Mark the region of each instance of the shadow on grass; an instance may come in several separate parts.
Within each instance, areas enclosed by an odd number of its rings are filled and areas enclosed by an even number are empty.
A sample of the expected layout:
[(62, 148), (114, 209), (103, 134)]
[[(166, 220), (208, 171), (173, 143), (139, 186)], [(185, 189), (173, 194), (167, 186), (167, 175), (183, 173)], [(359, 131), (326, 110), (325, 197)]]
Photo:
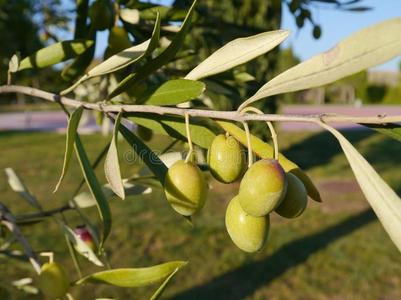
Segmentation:
[[(297, 143), (293, 144), (288, 148), (283, 151), (284, 154), (299, 165), (304, 171), (312, 168), (330, 163), (331, 159), (342, 152), (340, 145), (334, 136), (330, 133), (326, 131), (322, 131), (311, 136)], [(369, 130), (349, 130), (340, 132), (354, 145), (374, 135), (375, 133)]]
[(376, 219), (374, 213), (369, 209), (350, 217), (339, 223), (309, 236), (287, 243), (280, 248), (273, 254), (265, 259), (249, 263), (212, 279), (204, 284), (179, 293), (171, 298), (175, 300), (186, 299), (196, 300), (197, 299), (223, 299), (238, 300), (243, 299), (252, 294), (258, 289), (263, 286), (267, 286), (273, 280), (292, 268), (305, 262), (314, 253), (326, 247), (331, 243), (340, 238), (368, 224)]

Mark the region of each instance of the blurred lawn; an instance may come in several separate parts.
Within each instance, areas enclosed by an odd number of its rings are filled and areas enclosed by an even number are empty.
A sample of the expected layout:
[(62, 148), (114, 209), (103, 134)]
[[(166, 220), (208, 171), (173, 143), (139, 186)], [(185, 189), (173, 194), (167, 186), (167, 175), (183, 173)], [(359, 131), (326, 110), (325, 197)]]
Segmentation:
[[(326, 133), (280, 133), (280, 144), (284, 152), (308, 172), (319, 188), (324, 200), (322, 204), (310, 202), (307, 211), (300, 217), (294, 220), (286, 220), (274, 214), (267, 248), (259, 253), (251, 255), (243, 253), (232, 244), (224, 228), (224, 210), (229, 200), (237, 192), (238, 184), (222, 185), (212, 180), (208, 202), (200, 214), (195, 217), (193, 228), (173, 212), (159, 192), (139, 198), (131, 197), (124, 201), (112, 199), (113, 231), (105, 245), (113, 267), (132, 267), (145, 266), (171, 260), (190, 260), (189, 264), (178, 273), (164, 294), (167, 299), (401, 299), (401, 255), (385, 233), (368, 206), (355, 182), (351, 171), (335, 140)], [(13, 167), (24, 179), (28, 187), (47, 208), (58, 207), (67, 201), (81, 178), (80, 171), (76, 160), (71, 161), (70, 170), (59, 192), (52, 194), (62, 164), (65, 136), (53, 133), (27, 133), (1, 132), (0, 137), (0, 168)], [(379, 135), (363, 131), (352, 131), (345, 134), (399, 194), (401, 193), (401, 144)], [(56, 259), (68, 267), (72, 278), (77, 276), (67, 252), (65, 242), (54, 221), (50, 220), (23, 230), (36, 251), (54, 250)], [(83, 288), (75, 288), (71, 291), (77, 299), (113, 298), (118, 299), (147, 299), (157, 286), (138, 289), (128, 289), (89, 285)], [(8, 286), (11, 281), (34, 275), (29, 264), (15, 260), (7, 260), (0, 256), (0, 286)], [(0, 199), (15, 213), (27, 212), (32, 209), (8, 187), (3, 171), (0, 177)], [(84, 143), (92, 159), (109, 138), (96, 135), (83, 137)], [(122, 168), (124, 177), (132, 175), (141, 165), (124, 161)], [(164, 137), (156, 137), (149, 143), (153, 149), (162, 149), (170, 141)], [(41, 299), (41, 297), (28, 296), (10, 287), (14, 299)], [(71, 226), (79, 225), (79, 220), (74, 213), (65, 214)], [(99, 270), (81, 258), (81, 263), (86, 273)], [(97, 220), (96, 208), (87, 211), (93, 220)], [(130, 150), (125, 143), (121, 142), (123, 153)], [(103, 183), (102, 167), (97, 171)]]

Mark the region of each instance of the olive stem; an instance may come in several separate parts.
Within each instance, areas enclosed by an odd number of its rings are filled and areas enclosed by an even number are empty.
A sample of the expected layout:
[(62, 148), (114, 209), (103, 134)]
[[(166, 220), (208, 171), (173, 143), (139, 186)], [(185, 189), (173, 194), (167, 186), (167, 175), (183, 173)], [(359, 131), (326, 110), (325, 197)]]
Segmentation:
[(189, 148), (189, 150), (185, 159), (186, 164), (190, 159), (192, 155), (193, 151), (193, 147), (191, 138), (189, 122), (189, 114), (187, 113), (184, 114), (185, 120), (185, 125), (188, 142)]
[(47, 257), (49, 258), (49, 263), (53, 263), (54, 261), (54, 253), (52, 252), (44, 252), (40, 253), (40, 256)]
[[(274, 151), (273, 155), (274, 159), (278, 161), (279, 154), (278, 147), (278, 141), (277, 134), (271, 121), (266, 121), (267, 124), (271, 134), (272, 142), (273, 140)], [(263, 115), (264, 113), (260, 110), (254, 107), (248, 106), (250, 107), (246, 107), (242, 110), (240, 111), (243, 113), (250, 111), (257, 113), (255, 114)]]
[(244, 122), (242, 123), (245, 130), (247, 140), (248, 156), (248, 168), (250, 168), (252, 166), (253, 162), (253, 155), (251, 143), (251, 137), (249, 127), (247, 123), (248, 122)]
[(358, 116), (328, 113), (313, 114), (307, 115), (281, 114), (242, 114), (238, 111), (219, 111), (200, 109), (194, 109), (173, 107), (149, 105), (132, 105), (110, 104), (99, 107), (98, 103), (92, 103), (84, 102), (62, 96), (31, 87), (15, 85), (4, 85), (0, 87), (0, 94), (11, 93), (19, 93), (36, 97), (52, 102), (59, 102), (67, 106), (76, 107), (82, 106), (84, 109), (91, 110), (117, 113), (123, 111), (127, 113), (149, 113), (159, 115), (164, 115), (168, 114), (172, 115), (183, 116), (187, 113), (192, 117), (200, 117), (225, 120), (242, 122), (247, 121), (267, 121), (290, 122), (300, 122), (317, 124), (318, 120), (326, 123), (331, 122), (344, 122), (364, 124), (380, 124), (397, 123), (401, 122), (401, 115), (392, 115), (388, 116), (383, 114), (372, 116)]
[(0, 222), (12, 232), (24, 250), (25, 253), (37, 274), (40, 274), (41, 264), (35, 253), (31, 247), (28, 241), (22, 233), (19, 228), (16, 224), (16, 221), (14, 216), (4, 204), (0, 203)]

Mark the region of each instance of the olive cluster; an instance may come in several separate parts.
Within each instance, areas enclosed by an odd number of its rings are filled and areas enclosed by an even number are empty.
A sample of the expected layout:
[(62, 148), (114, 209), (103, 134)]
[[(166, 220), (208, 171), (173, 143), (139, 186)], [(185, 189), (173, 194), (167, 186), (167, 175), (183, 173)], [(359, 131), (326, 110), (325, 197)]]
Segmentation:
[[(230, 202), (226, 210), (225, 222), (228, 233), (234, 243), (242, 250), (248, 252), (255, 252), (260, 250), (266, 242), (270, 226), (270, 214), (274, 211), (281, 216), (287, 218), (294, 218), (300, 215), (305, 210), (307, 203), (307, 192), (301, 180), (291, 173), (286, 173), (278, 161), (274, 159), (262, 159), (253, 164), (246, 171), (246, 159), (241, 145), (234, 137), (221, 134), (214, 139), (208, 152), (208, 163), (211, 174), (214, 178), (223, 183), (232, 183), (242, 177), (238, 194)], [(165, 184), (165, 191), (167, 199), (177, 212), (185, 216), (190, 216), (200, 210), (204, 205), (207, 195), (207, 183), (199, 167), (192, 162), (187, 162), (180, 160), (171, 166), (167, 174)]]

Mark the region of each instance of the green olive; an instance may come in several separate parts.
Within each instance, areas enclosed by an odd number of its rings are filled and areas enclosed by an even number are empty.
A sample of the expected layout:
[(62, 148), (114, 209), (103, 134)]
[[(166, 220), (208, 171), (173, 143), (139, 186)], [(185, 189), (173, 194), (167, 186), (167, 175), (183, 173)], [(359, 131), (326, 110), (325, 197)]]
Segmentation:
[(114, 20), (114, 11), (112, 3), (108, 0), (95, 0), (92, 4), (89, 9), (89, 15), (91, 22), (93, 28), (97, 30), (102, 31), (112, 27)]
[(55, 262), (49, 262), (51, 263), (46, 263), (41, 267), (41, 271), (39, 275), (38, 285), (41, 291), (47, 296), (53, 299), (61, 298), (66, 294), (70, 286), (70, 284), (68, 276), (62, 265)]
[(256, 162), (247, 170), (241, 182), (239, 192), (239, 201), (245, 212), (255, 217), (265, 216), (276, 208), (282, 200), (286, 192), (287, 184), (286, 173), (277, 160), (271, 159), (264, 159)]
[(244, 168), (245, 159), (244, 154), (241, 147), (239, 143), (235, 138), (231, 136), (227, 137), (222, 134), (215, 137), (209, 149), (208, 154), (208, 162), (211, 174), (219, 181), (225, 183), (230, 183), (235, 181), (242, 175)]
[(121, 27), (113, 27), (110, 31), (108, 41), (109, 50), (111, 55), (115, 54), (123, 50), (132, 46), (132, 44), (129, 38), (129, 36), (125, 29)]
[(253, 217), (245, 212), (240, 205), (238, 195), (230, 201), (226, 211), (225, 222), (228, 233), (235, 245), (244, 251), (252, 253), (261, 250), (267, 239), (269, 228), (270, 226), (269, 215), (261, 217)]
[(165, 181), (165, 193), (167, 199), (173, 208), (175, 210), (182, 215), (189, 216), (200, 210), (204, 205), (207, 194), (207, 183), (201, 171), (197, 165), (191, 162), (186, 162), (182, 160), (179, 160), (170, 167), (167, 173)]
[(286, 195), (280, 204), (275, 211), (281, 216), (288, 218), (294, 218), (302, 214), (305, 209), (307, 205), (307, 194), (306, 189), (304, 185), (300, 179), (291, 173), (287, 173), (287, 177), (288, 183)]

